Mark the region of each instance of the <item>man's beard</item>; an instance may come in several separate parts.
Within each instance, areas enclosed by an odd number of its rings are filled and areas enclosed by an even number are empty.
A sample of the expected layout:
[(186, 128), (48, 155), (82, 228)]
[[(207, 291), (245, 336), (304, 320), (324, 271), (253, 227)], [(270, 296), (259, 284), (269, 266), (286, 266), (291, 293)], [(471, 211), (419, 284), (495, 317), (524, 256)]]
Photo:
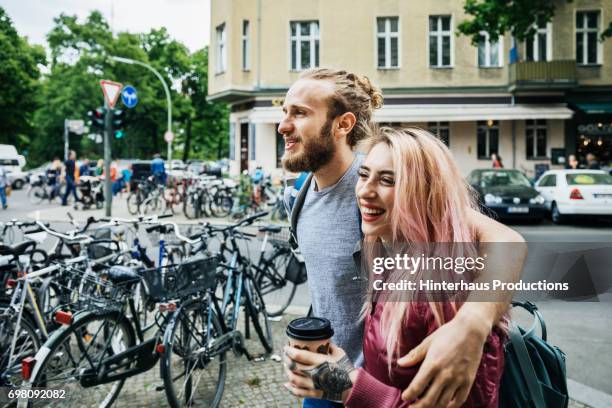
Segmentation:
[(328, 120), (322, 127), (319, 136), (307, 138), (299, 137), (299, 142), (302, 143), (303, 149), (302, 153), (292, 154), (284, 154), (282, 160), (282, 164), (285, 170), (296, 173), (305, 171), (314, 172), (330, 162), (336, 151), (331, 132), (332, 120)]

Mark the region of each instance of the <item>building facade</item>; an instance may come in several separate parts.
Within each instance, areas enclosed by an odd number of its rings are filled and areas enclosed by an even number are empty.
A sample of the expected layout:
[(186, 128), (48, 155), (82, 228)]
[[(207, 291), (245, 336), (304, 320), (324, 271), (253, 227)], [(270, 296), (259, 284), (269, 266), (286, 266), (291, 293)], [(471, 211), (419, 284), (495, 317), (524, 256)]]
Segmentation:
[(455, 35), (459, 23), (466, 18), (462, 0), (426, 0), (419, 2), (391, 0), (211, 0), (211, 42), (209, 56), (209, 99), (230, 103), (230, 157), (234, 173), (260, 165), (269, 173), (278, 170), (285, 145), (276, 129), (282, 118), (281, 106), (286, 91), (304, 69), (317, 66), (341, 68), (367, 76), (384, 91), (384, 106), (375, 113), (375, 121), (393, 126), (417, 125), (431, 130), (448, 144), (464, 173), (478, 167), (490, 167), (490, 155), (495, 152), (502, 157), (505, 167), (518, 168), (532, 178), (545, 169), (562, 166), (564, 158), (573, 153), (583, 160), (587, 153), (595, 153), (604, 164), (612, 160), (612, 38), (602, 43), (598, 37), (612, 18), (612, 0), (576, 0), (572, 3), (558, 0), (555, 18), (545, 27), (538, 27), (534, 41), (515, 44), (508, 35), (493, 44), (483, 32), (479, 45), (472, 45), (469, 38)]

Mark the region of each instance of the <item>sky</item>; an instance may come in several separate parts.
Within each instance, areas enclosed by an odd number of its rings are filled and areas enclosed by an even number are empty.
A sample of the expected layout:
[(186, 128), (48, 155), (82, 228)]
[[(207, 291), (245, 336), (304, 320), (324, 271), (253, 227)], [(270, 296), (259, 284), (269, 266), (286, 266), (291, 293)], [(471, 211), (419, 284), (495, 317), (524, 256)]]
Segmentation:
[(35, 44), (46, 45), (46, 34), (54, 27), (53, 18), (61, 14), (77, 15), (81, 22), (91, 11), (96, 9), (102, 12), (115, 32), (123, 31), (134, 32), (147, 32), (153, 28), (166, 27), (171, 37), (183, 43), (193, 52), (209, 44), (210, 26), (210, 0), (0, 0), (0, 6), (5, 10), (12, 20), (19, 34), (28, 37), (30, 43)]

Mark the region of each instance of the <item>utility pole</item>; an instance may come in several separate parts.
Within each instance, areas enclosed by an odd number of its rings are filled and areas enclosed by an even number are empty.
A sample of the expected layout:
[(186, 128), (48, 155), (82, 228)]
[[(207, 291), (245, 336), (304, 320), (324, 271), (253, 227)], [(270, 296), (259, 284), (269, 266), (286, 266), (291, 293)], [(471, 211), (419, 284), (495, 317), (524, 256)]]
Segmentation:
[(108, 104), (105, 100), (105, 117), (104, 140), (104, 161), (105, 183), (104, 187), (105, 207), (105, 217), (111, 217), (112, 198), (110, 170), (111, 164), (111, 146), (112, 128), (113, 110), (109, 108)]

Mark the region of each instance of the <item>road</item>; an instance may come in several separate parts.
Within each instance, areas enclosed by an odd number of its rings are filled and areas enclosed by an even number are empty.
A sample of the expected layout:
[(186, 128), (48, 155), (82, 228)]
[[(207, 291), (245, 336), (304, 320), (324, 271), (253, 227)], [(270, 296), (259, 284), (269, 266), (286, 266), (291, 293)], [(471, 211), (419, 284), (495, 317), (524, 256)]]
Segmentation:
[[(550, 342), (563, 350), (567, 356), (568, 378), (612, 396), (612, 358), (612, 329), (612, 296), (600, 298), (606, 302), (567, 302), (559, 301), (538, 303), (547, 324)], [(571, 243), (589, 242), (612, 243), (612, 224), (604, 224), (596, 222), (558, 226), (546, 221), (540, 225), (511, 225), (529, 242), (548, 242)], [(9, 199), (9, 208), (0, 213), (0, 221), (30, 217), (35, 217), (38, 210), (41, 219), (54, 222), (60, 227), (59, 220), (67, 220), (66, 211), (70, 210), (77, 219), (84, 220), (88, 215), (102, 216), (102, 212), (97, 210), (83, 211), (75, 211), (57, 204), (36, 206), (29, 203), (24, 191), (15, 191)], [(307, 285), (301, 285), (297, 291), (292, 310), (304, 313), (310, 305)], [(125, 208), (125, 198), (116, 201), (113, 210), (115, 216), (127, 216)], [(530, 324), (524, 316), (517, 316), (517, 321), (524, 325)], [(176, 216), (177, 222), (187, 222), (183, 216)], [(252, 253), (257, 253), (257, 244), (252, 244)]]

